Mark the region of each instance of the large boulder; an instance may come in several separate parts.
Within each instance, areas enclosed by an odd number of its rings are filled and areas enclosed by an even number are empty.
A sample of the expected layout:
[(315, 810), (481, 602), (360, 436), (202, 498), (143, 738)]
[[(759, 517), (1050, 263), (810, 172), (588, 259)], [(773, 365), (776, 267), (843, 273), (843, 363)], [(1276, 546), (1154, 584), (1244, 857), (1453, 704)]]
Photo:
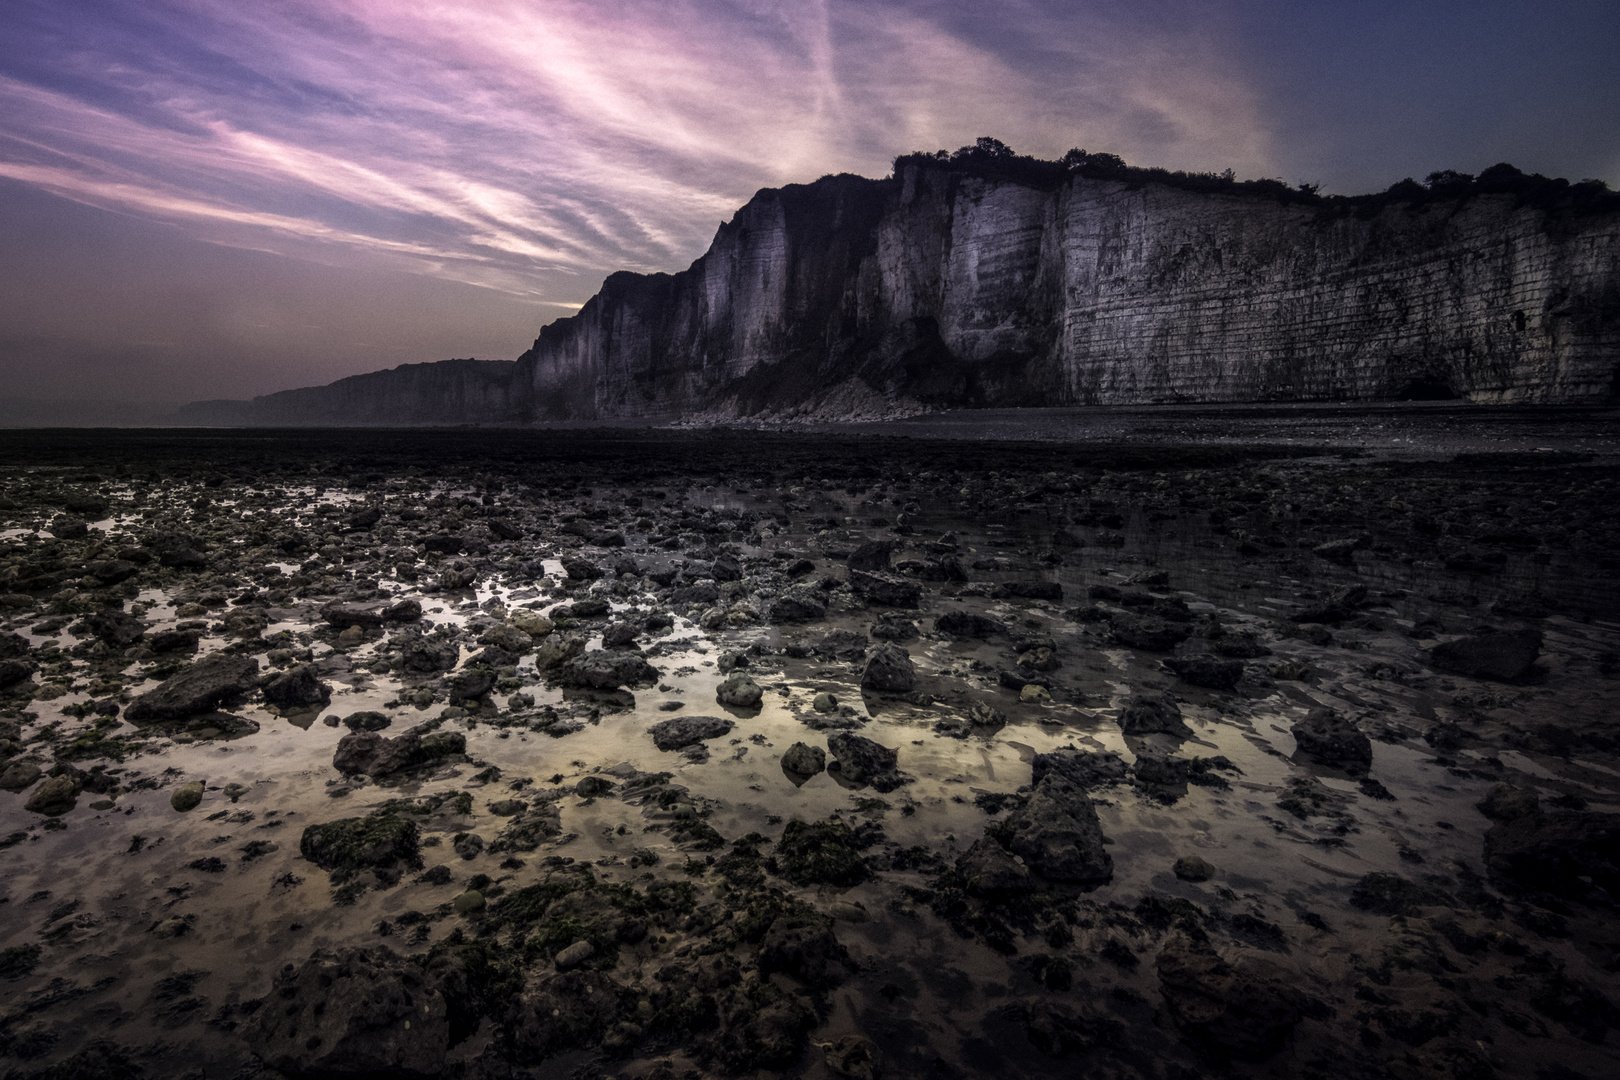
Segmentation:
[(985, 898), (998, 898), (1033, 892), (1037, 886), (1026, 865), (994, 840), (987, 837), (977, 841), (957, 860), (956, 868), (969, 894)]
[(733, 721), (717, 717), (693, 715), (666, 720), (652, 726), (649, 730), (658, 749), (662, 751), (678, 750), (704, 741), (721, 737), (728, 734), (734, 727)]
[(366, 948), (319, 949), (301, 965), (288, 964), (274, 979), (271, 990), (242, 1032), (248, 1044), (271, 1068), (291, 1075), (429, 1077), (441, 1075), (449, 1042), (448, 1008), (444, 997), (427, 981), (420, 966), (382, 946)]
[(85, 626), (91, 636), (115, 648), (126, 648), (142, 637), (147, 629), (147, 624), (137, 616), (121, 610), (109, 609), (94, 612), (85, 618)]
[(132, 702), (125, 711), (125, 718), (136, 724), (183, 718), (212, 710), (250, 693), (258, 682), (258, 662), (252, 658), (233, 655), (215, 654), (203, 658)]
[(1115, 783), (1125, 778), (1128, 771), (1127, 765), (1117, 753), (1111, 751), (1077, 752), (1059, 750), (1035, 755), (1032, 764), (1032, 783), (1038, 786), (1048, 774), (1056, 774), (1083, 789)]
[(1369, 738), (1361, 732), (1354, 722), (1329, 708), (1316, 708), (1292, 727), (1298, 750), (1320, 762), (1355, 772), (1364, 772), (1372, 763), (1372, 750)]
[(66, 813), (74, 808), (80, 787), (70, 775), (50, 776), (32, 792), (24, 807), (26, 811), (52, 817)]
[(1168, 734), (1185, 739), (1193, 734), (1184, 722), (1174, 695), (1166, 691), (1138, 691), (1129, 698), (1121, 709), (1119, 724), (1124, 735)]
[(827, 604), (824, 594), (811, 586), (796, 586), (785, 591), (774, 600), (768, 610), (768, 618), (774, 623), (795, 623), (815, 621), (826, 618)]
[(836, 759), (829, 770), (834, 771), (844, 780), (859, 785), (868, 784), (880, 792), (889, 793), (910, 780), (897, 770), (897, 751), (881, 745), (869, 739), (846, 732), (837, 732), (828, 737), (828, 749)]
[(888, 693), (906, 693), (914, 690), (916, 678), (915, 668), (906, 649), (893, 643), (884, 643), (879, 645), (868, 654), (861, 678), (862, 689)]
[(1299, 996), (1257, 960), (1239, 967), (1224, 960), (1207, 941), (1196, 941), (1180, 930), (1168, 940), (1155, 961), (1161, 992), (1169, 1013), (1185, 1036), (1217, 1055), (1257, 1061), (1277, 1052), (1302, 1017)]
[(903, 608), (916, 608), (920, 604), (921, 586), (917, 583), (889, 573), (872, 573), (851, 569), (849, 576), (850, 586), (855, 593), (870, 603)]
[(752, 678), (740, 671), (734, 671), (717, 687), (717, 700), (720, 704), (739, 709), (752, 709), (760, 707), (763, 699), (763, 690)]
[(1514, 631), (1488, 631), (1452, 640), (1436, 646), (1430, 653), (1430, 663), (1435, 669), (1474, 678), (1501, 681), (1514, 681), (1524, 678), (1530, 671), (1541, 650), (1542, 633), (1533, 627)]
[(1021, 857), (1027, 866), (1049, 880), (1082, 883), (1102, 883), (1112, 878), (1112, 860), (1105, 848), (1102, 830), (1094, 806), (1084, 790), (1055, 771), (1043, 777), (1024, 806), (993, 828), (996, 837), (1011, 852)]
[(268, 703), (283, 708), (297, 708), (328, 704), (331, 699), (331, 687), (319, 679), (316, 667), (312, 664), (302, 664), (268, 679), (263, 686), (264, 697)]
[(414, 729), (394, 738), (387, 738), (375, 731), (354, 731), (340, 739), (334, 755), (333, 767), (345, 775), (365, 774), (378, 779), (415, 768), (431, 765), (445, 758), (464, 753), (466, 746), (466, 736), (458, 732), (425, 732), (421, 729)]
[(602, 690), (613, 690), (624, 686), (643, 687), (656, 683), (660, 676), (658, 671), (639, 654), (625, 651), (590, 650), (566, 662), (561, 668), (560, 679), (566, 685)]

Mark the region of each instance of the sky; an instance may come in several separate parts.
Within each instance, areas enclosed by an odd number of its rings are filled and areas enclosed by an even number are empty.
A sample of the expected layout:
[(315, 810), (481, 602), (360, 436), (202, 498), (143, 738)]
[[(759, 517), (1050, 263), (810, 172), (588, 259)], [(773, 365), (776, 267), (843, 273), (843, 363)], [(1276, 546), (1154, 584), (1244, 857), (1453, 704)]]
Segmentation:
[(883, 177), (896, 155), (998, 138), (1019, 152), (1055, 158), (1071, 147), (1116, 153), (1135, 164), (1315, 183), (1351, 195), (1448, 167), (1472, 173), (1504, 159), (1527, 171), (1620, 184), (1620, 11), (1614, 0), (1128, 0), (785, 0), (7, 0), (0, 8), (0, 422), (138, 420), (184, 401), (261, 394), (397, 365), (460, 356), (514, 360), (548, 321), (571, 314), (613, 270), (678, 271), (704, 252), (716, 228), (757, 190), (844, 171)]

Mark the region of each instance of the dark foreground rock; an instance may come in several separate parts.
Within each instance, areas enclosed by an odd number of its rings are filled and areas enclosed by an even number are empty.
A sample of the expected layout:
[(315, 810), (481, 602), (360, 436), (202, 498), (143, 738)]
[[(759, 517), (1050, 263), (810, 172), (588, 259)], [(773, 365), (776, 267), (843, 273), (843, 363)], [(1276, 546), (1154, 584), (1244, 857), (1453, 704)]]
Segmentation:
[(447, 1003), (416, 963), (381, 947), (318, 950), (300, 966), (287, 965), (276, 977), (269, 993), (242, 1032), (247, 1042), (269, 1067), (291, 1075), (430, 1077), (442, 1074), (450, 1038)]
[(1128, 735), (1165, 734), (1184, 738), (1189, 737), (1193, 734), (1183, 721), (1179, 707), (1172, 693), (1161, 691), (1147, 691), (1133, 694), (1121, 709), (1119, 722), (1122, 733)]
[(1530, 813), (1494, 825), (1486, 834), (1484, 844), (1485, 859), (1492, 880), (1505, 888), (1576, 897), (1590, 892), (1593, 886), (1607, 891), (1612, 896), (1620, 895), (1620, 814), (1587, 812)]
[(655, 724), (649, 731), (658, 749), (664, 751), (678, 750), (704, 741), (721, 737), (729, 733), (734, 727), (733, 721), (711, 716), (684, 716)]
[(1084, 790), (1054, 771), (1042, 777), (1026, 804), (992, 829), (993, 836), (1038, 874), (1056, 882), (1099, 883), (1109, 880), (1113, 873), (1113, 861), (1105, 848), (1102, 830), (1094, 806)]
[(245, 696), (253, 690), (257, 682), (258, 662), (252, 658), (215, 653), (197, 662), (131, 703), (124, 716), (134, 724), (182, 718), (211, 710)]
[(320, 680), (314, 664), (303, 664), (268, 679), (262, 687), (266, 702), (284, 708), (296, 708), (328, 704), (331, 699), (331, 687)]
[(1198, 941), (1179, 931), (1169, 939), (1159, 953), (1155, 964), (1165, 1005), (1186, 1038), (1216, 1054), (1257, 1062), (1277, 1052), (1302, 1018), (1299, 995), (1273, 974), (1256, 968), (1253, 962), (1240, 967), (1225, 961), (1207, 941)]
[(908, 693), (914, 689), (916, 680), (915, 668), (907, 650), (901, 646), (890, 643), (884, 643), (879, 645), (868, 654), (861, 678), (862, 689), (886, 693)]
[(1365, 772), (1372, 762), (1372, 750), (1369, 738), (1361, 732), (1354, 722), (1331, 709), (1317, 708), (1292, 726), (1292, 731), (1299, 751), (1320, 762), (1355, 772)]

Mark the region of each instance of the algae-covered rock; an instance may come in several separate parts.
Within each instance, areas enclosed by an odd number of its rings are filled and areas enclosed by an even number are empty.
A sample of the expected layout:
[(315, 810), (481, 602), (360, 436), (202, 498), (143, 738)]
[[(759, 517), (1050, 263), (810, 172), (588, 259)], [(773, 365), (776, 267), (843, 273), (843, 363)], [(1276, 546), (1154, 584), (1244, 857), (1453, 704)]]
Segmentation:
[(306, 827), (301, 837), (300, 852), (306, 859), (330, 873), (334, 882), (343, 883), (366, 869), (395, 877), (403, 868), (420, 866), (419, 832), (414, 822), (390, 812), (385, 812), (362, 817), (348, 818)]
[(185, 812), (195, 808), (202, 800), (204, 792), (204, 784), (200, 781), (192, 781), (177, 786), (171, 794), (170, 802), (173, 809), (180, 812)]
[(859, 853), (854, 833), (843, 821), (831, 819), (809, 823), (796, 819), (787, 823), (776, 852), (776, 859), (782, 876), (799, 885), (823, 884), (845, 886), (857, 884), (869, 877), (869, 872)]

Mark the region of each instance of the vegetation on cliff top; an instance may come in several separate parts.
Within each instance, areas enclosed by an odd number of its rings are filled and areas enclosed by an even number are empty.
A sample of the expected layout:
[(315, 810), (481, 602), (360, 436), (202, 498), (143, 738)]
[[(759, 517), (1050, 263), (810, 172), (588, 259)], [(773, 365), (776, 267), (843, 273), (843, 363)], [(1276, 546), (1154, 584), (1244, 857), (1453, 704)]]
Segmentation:
[(1523, 172), (1506, 162), (1491, 166), (1477, 176), (1446, 169), (1429, 174), (1423, 183), (1407, 177), (1383, 192), (1352, 196), (1322, 195), (1314, 183), (1292, 186), (1278, 179), (1237, 180), (1230, 168), (1222, 173), (1173, 171), (1161, 168), (1132, 166), (1116, 155), (1071, 149), (1056, 162), (1018, 154), (997, 139), (984, 137), (955, 151), (916, 152), (895, 158), (894, 173), (898, 177), (907, 166), (922, 166), (988, 179), (1004, 180), (1044, 189), (1054, 189), (1073, 176), (1123, 182), (1135, 188), (1151, 183), (1208, 194), (1231, 194), (1321, 207), (1326, 210), (1375, 212), (1392, 204), (1418, 205), (1495, 194), (1514, 195), (1518, 205), (1585, 213), (1620, 211), (1620, 193), (1612, 192), (1602, 180), (1588, 179), (1576, 183)]

